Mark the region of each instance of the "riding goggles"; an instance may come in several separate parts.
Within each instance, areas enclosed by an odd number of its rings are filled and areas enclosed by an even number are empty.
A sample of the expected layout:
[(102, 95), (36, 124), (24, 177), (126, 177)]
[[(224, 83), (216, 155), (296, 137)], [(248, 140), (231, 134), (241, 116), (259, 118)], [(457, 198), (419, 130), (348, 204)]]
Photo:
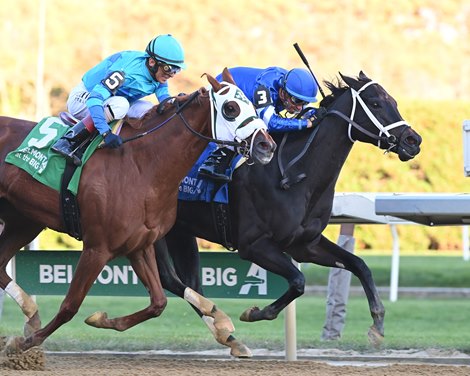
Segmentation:
[(164, 73), (167, 74), (175, 74), (181, 71), (181, 68), (177, 66), (169, 64), (166, 63), (161, 61), (157, 61), (157, 65), (162, 68)]
[(294, 96), (290, 96), (290, 100), (293, 104), (297, 106), (301, 105), (303, 106), (308, 104), (309, 103), (305, 101)]

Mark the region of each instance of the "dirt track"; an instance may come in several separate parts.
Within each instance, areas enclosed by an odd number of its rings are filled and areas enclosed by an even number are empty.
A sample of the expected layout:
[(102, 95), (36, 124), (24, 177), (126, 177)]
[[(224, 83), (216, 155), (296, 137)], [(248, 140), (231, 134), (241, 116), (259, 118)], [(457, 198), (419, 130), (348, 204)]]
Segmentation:
[(140, 355), (136, 356), (96, 355), (87, 354), (82, 356), (46, 354), (45, 371), (21, 371), (8, 369), (4, 365), (0, 367), (0, 374), (6, 376), (14, 375), (28, 376), (32, 375), (45, 376), (51, 375), (84, 376), (90, 375), (123, 376), (139, 375), (166, 376), (190, 376), (203, 375), (232, 376), (236, 375), (265, 376), (282, 376), (286, 375), (307, 376), (343, 376), (347, 375), (374, 376), (381, 375), (392, 376), (399, 375), (442, 376), (450, 375), (455, 376), (470, 376), (470, 366), (399, 364), (387, 365), (383, 364), (353, 365), (333, 365), (322, 362), (305, 360), (293, 362), (251, 359), (247, 360), (196, 360), (166, 357), (160, 357)]

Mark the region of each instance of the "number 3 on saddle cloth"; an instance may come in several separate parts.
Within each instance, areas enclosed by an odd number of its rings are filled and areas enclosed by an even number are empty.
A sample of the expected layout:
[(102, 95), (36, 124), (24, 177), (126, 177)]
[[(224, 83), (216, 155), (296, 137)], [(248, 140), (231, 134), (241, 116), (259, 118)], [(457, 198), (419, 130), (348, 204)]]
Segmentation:
[(50, 150), (50, 147), (69, 130), (70, 126), (57, 117), (46, 117), (36, 125), (18, 148), (7, 155), (5, 161), (18, 167), (30, 174), (33, 178), (45, 185), (59, 192), (61, 197), (61, 205), (62, 215), (68, 234), (81, 241), (81, 228), (79, 220), (79, 210), (76, 198), (80, 178), (83, 166), (102, 141), (102, 137), (98, 136), (91, 140), (89, 144), (84, 146), (82, 161), (82, 165), (71, 169), (73, 164), (67, 163), (64, 157)]
[[(198, 175), (198, 170), (201, 165), (213, 151), (217, 148), (216, 144), (211, 142), (203, 152), (179, 186), (178, 200), (185, 201), (197, 201), (210, 203), (214, 220), (221, 244), (230, 251), (236, 251), (232, 244), (231, 237), (230, 219), (228, 191), (228, 183), (223, 183), (208, 179)], [(242, 158), (242, 155), (236, 155), (232, 161), (230, 167), (233, 171)]]

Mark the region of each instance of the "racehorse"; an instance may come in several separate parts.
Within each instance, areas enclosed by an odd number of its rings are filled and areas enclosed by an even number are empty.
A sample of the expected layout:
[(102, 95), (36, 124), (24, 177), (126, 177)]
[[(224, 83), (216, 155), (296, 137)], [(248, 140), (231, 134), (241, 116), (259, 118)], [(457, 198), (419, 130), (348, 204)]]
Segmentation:
[[(29, 121), (4, 117), (0, 117), (0, 217), (4, 227), (0, 237), (0, 285), (20, 306), (27, 319), (24, 336), (9, 338), (10, 351), (22, 351), (39, 345), (62, 325), (72, 319), (95, 280), (107, 262), (118, 256), (128, 257), (135, 272), (150, 294), (150, 306), (127, 316), (111, 319), (104, 313), (98, 313), (87, 319), (87, 324), (123, 331), (143, 321), (160, 315), (166, 306), (166, 297), (162, 289), (152, 243), (165, 235), (174, 223), (176, 215), (178, 185), (214, 134), (222, 141), (232, 142), (235, 137), (239, 149), (254, 161), (265, 164), (271, 159), (276, 145), (267, 132), (264, 122), (258, 117), (252, 105), (235, 84), (226, 68), (221, 84), (211, 76), (206, 75), (211, 88), (202, 88), (190, 95), (176, 98), (173, 104), (166, 103), (163, 113), (157, 105), (132, 126), (123, 126), (121, 135), (127, 142), (118, 150), (98, 149), (84, 165), (77, 193), (83, 237), (83, 249), (68, 291), (55, 317), (42, 329), (37, 305), (6, 273), (6, 265), (19, 249), (29, 243), (46, 227), (61, 232), (67, 231), (60, 213), (59, 192), (39, 182), (17, 166), (5, 162), (6, 155), (19, 146), (36, 124)], [(188, 299), (203, 311), (216, 318), (224, 319), (211, 302), (191, 291)]]
[[(332, 209), (335, 187), (340, 171), (356, 141), (374, 144), (381, 149), (398, 154), (400, 161), (412, 160), (420, 151), (421, 137), (404, 121), (398, 110), (396, 101), (377, 83), (371, 80), (361, 71), (356, 79), (342, 75), (337, 84), (325, 82), (331, 93), (321, 101), (320, 107), (326, 109), (326, 114), (316, 127), (302, 131), (273, 135), (278, 147), (272, 162), (265, 166), (250, 165), (244, 164), (235, 171), (229, 187), (229, 200), (230, 242), (242, 259), (250, 261), (269, 271), (284, 277), (288, 283), (288, 290), (275, 301), (262, 309), (253, 306), (241, 314), (240, 320), (250, 322), (275, 319), (288, 304), (304, 293), (305, 277), (292, 262), (288, 255), (298, 262), (347, 269), (359, 278), (367, 297), (373, 322), (368, 333), (370, 342), (376, 346), (383, 340), (385, 311), (370, 270), (363, 260), (327, 239), (322, 233), (328, 224)], [(199, 257), (195, 236), (227, 246), (227, 241), (217, 230), (210, 203), (179, 200), (178, 205), (177, 220), (175, 225), (166, 236), (155, 244), (156, 255), (163, 287), (182, 298), (187, 285), (202, 294), (199, 277)]]

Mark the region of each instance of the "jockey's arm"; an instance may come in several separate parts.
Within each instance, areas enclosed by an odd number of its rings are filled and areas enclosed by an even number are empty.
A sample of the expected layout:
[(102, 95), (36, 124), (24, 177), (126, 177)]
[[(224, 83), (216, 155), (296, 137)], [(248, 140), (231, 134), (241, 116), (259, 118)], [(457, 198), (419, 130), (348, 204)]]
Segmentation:
[(99, 84), (95, 86), (91, 92), (89, 97), (86, 102), (87, 107), (88, 107), (96, 129), (98, 130), (101, 135), (106, 132), (110, 131), (110, 128), (106, 121), (103, 105), (104, 101), (112, 95), (109, 92), (106, 88)]
[(271, 104), (270, 106), (264, 107), (257, 110), (258, 114), (263, 120), (267, 124), (269, 132), (283, 132), (296, 131), (304, 129), (310, 127), (312, 123), (308, 119), (304, 119), (284, 118), (275, 113), (275, 108)]

